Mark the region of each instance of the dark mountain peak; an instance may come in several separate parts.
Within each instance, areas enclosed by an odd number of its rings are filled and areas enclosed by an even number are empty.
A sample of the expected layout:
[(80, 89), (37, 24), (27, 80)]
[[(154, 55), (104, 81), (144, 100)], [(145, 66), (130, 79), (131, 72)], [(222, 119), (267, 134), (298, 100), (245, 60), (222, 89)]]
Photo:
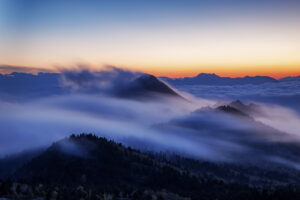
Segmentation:
[(178, 97), (182, 97), (178, 94), (166, 84), (162, 81), (160, 80), (156, 77), (152, 75), (147, 74), (143, 74), (134, 80), (130, 83), (127, 91), (126, 92), (132, 95), (133, 94), (137, 96), (144, 95), (149, 95), (149, 93), (157, 93), (174, 96)]
[(227, 104), (219, 104), (215, 105), (216, 109), (230, 114), (234, 114), (251, 118), (255, 115), (260, 115), (264, 114), (262, 113), (260, 105), (254, 103), (246, 104), (239, 100), (235, 100)]
[(138, 79), (147, 81), (151, 80), (149, 81), (158, 81), (158, 80), (154, 75), (148, 74), (142, 74), (142, 75), (138, 77)]
[(237, 101), (233, 101), (230, 103), (228, 105), (241, 111), (249, 115), (255, 114), (259, 114), (261, 113), (260, 108), (261, 107), (257, 104), (253, 103), (251, 103), (247, 105), (240, 101), (241, 100), (235, 100)]
[(248, 117), (250, 116), (240, 110), (235, 108), (236, 107), (233, 107), (229, 105), (225, 105), (217, 107), (217, 110), (219, 110), (229, 114), (237, 115), (238, 116)]
[(109, 140), (103, 137), (99, 137), (93, 134), (88, 134), (82, 133), (84, 134), (75, 135), (73, 134), (69, 137), (63, 139), (52, 144), (48, 149), (48, 151), (55, 151), (73, 155), (76, 156), (81, 156), (80, 154), (76, 154), (75, 150), (76, 151), (84, 151), (85, 153), (89, 153), (94, 154), (97, 149), (102, 149), (107, 147), (110, 146), (110, 147), (119, 149), (120, 147), (122, 148), (126, 148), (110, 140)]
[(233, 107), (237, 109), (244, 109), (248, 107), (249, 106), (247, 106), (244, 104), (239, 100), (234, 100), (236, 101), (231, 101), (233, 102), (229, 103), (229, 106)]
[(94, 135), (90, 134), (81, 134), (79, 135), (72, 135), (68, 138), (66, 138), (52, 144), (47, 150), (47, 151), (52, 152), (68, 154), (68, 155), (80, 157), (89, 157), (91, 156), (91, 152), (96, 149), (97, 145), (105, 145), (108, 141), (108, 140), (104, 138), (100, 138)]
[(239, 100), (234, 100), (236, 101), (232, 101), (230, 104), (245, 105)]
[(219, 76), (214, 73), (200, 73), (195, 77), (202, 78), (221, 78)]

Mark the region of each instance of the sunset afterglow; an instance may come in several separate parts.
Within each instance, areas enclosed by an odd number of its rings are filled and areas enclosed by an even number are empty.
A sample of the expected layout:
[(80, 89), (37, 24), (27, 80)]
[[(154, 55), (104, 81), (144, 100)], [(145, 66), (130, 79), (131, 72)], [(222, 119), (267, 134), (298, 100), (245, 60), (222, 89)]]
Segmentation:
[(79, 64), (87, 64), (96, 69), (106, 65), (112, 65), (150, 73), (160, 76), (180, 77), (187, 76), (192, 76), (202, 72), (207, 73), (214, 73), (224, 76), (267, 75), (275, 78), (300, 75), (300, 46), (299, 1), (216, 1), (149, 1), (145, 2), (133, 1), (117, 1), (113, 3), (106, 1), (87, 2), (83, 1), (46, 1), (42, 3), (32, 0), (27, 1), (5, 0), (0, 3), (1, 16), (0, 23), (0, 64), (5, 65), (34, 67), (54, 70), (59, 66), (69, 67)]

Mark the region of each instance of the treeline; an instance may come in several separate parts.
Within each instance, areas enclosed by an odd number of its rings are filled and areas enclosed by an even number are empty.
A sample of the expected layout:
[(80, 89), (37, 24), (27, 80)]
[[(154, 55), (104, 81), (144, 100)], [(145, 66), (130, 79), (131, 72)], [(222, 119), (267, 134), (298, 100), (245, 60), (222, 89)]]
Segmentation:
[[(291, 170), (286, 179), (281, 177), (286, 173), (263, 169), (240, 167), (236, 165), (209, 163), (181, 157), (176, 155), (145, 153), (112, 141), (89, 134), (74, 135), (55, 143), (42, 153), (34, 158), (16, 171), (10, 179), (1, 181), (0, 186), (0, 196), (19, 199), (23, 198), (62, 199), (141, 199), (151, 199), (155, 200), (160, 199), (229, 199), (257, 200), (264, 199), (276, 200), (287, 199), (300, 199), (300, 189), (296, 171)], [(292, 180), (288, 178), (296, 175)], [(250, 180), (262, 178), (259, 180)]]

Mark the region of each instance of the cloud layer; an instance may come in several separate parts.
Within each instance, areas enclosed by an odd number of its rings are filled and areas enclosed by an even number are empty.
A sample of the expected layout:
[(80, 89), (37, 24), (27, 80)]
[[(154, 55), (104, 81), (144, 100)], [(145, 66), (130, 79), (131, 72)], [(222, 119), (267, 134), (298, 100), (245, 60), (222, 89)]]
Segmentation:
[(187, 92), (199, 97), (213, 99), (223, 101), (229, 101), (239, 99), (246, 101), (258, 101), (268, 103), (275, 104), (290, 108), (300, 113), (300, 81), (287, 81), (285, 82), (270, 83), (266, 83), (259, 85), (247, 85), (225, 86), (218, 86), (196, 85), (176, 85), (177, 89)]
[[(24, 102), (14, 102), (2, 100), (0, 104), (0, 155), (16, 152), (24, 149), (49, 145), (53, 142), (74, 133), (90, 132), (113, 139), (131, 146), (145, 150), (174, 152), (197, 158), (217, 161), (236, 162), (268, 162), (288, 165), (300, 169), (299, 140), (300, 136), (297, 132), (300, 119), (297, 114), (289, 109), (274, 105), (260, 104), (260, 112), (248, 118), (234, 115), (214, 109), (219, 101), (193, 97), (185, 94), (180, 93), (185, 99), (159, 93), (155, 96), (146, 96), (142, 99), (123, 98), (116, 95), (111, 95), (111, 92), (121, 90), (142, 74), (118, 69), (112, 67), (109, 71), (93, 72), (87, 70), (73, 71), (65, 71), (62, 78), (63, 87), (71, 88), (68, 92), (61, 94), (54, 94), (37, 98), (32, 98)], [(289, 119), (287, 122), (281, 119)]]

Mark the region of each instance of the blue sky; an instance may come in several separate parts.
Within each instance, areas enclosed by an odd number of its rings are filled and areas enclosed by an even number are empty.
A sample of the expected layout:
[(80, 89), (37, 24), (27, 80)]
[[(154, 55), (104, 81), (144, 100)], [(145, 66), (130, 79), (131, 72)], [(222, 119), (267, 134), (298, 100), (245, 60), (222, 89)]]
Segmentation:
[[(0, 41), (2, 45), (0, 49), (0, 64), (16, 65), (40, 67), (50, 67), (54, 65), (65, 65), (78, 62), (87, 62), (94, 65), (105, 64), (117, 65), (162, 75), (168, 74), (176, 76), (182, 74), (189, 74), (202, 72), (218, 72), (229, 75), (231, 71), (261, 74), (271, 70), (275, 66), (280, 69), (275, 73), (283, 73), (283, 66), (290, 66), (286, 70), (293, 74), (297, 73), (300, 62), (298, 50), (300, 50), (300, 30), (299, 26), (300, 12), (300, 1), (287, 0), (283, 1), (273, 0), (246, 0), (242, 1), (230, 0), (213, 0), (209, 1), (179, 0), (148, 1), (128, 0), (93, 1), (65, 0), (1, 0), (0, 5)], [(174, 68), (179, 74), (172, 74)], [(260, 71), (261, 66), (265, 67), (264, 71)]]

